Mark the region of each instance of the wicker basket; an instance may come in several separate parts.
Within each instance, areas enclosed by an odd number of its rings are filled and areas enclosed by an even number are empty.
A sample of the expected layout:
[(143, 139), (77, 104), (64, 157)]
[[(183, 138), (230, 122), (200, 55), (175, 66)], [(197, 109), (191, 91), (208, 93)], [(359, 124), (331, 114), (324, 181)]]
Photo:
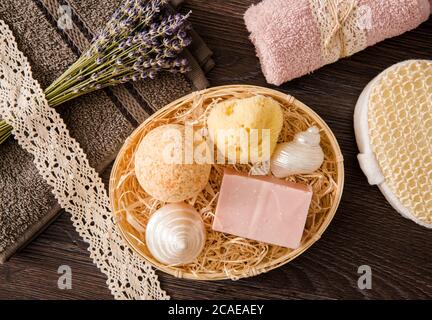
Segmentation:
[[(130, 247), (155, 267), (177, 277), (198, 280), (215, 280), (230, 279), (234, 280), (267, 272), (292, 260), (304, 252), (319, 239), (330, 223), (339, 204), (343, 188), (344, 177), (343, 158), (338, 144), (331, 130), (321, 118), (308, 107), (291, 96), (266, 88), (244, 85), (230, 85), (210, 89), (190, 94), (171, 103), (150, 117), (129, 137), (120, 151), (113, 167), (110, 182), (110, 198), (118, 226)], [(143, 230), (137, 229), (125, 213), (132, 200), (135, 204), (126, 212), (139, 222), (144, 227), (152, 213), (164, 204), (152, 199), (140, 188), (134, 175), (133, 160), (135, 150), (146, 133), (159, 125), (194, 120), (205, 123), (205, 116), (214, 103), (228, 99), (252, 96), (259, 94), (272, 97), (281, 103), (284, 111), (285, 123), (279, 141), (290, 141), (296, 133), (314, 125), (320, 128), (323, 149), (325, 154), (325, 163), (316, 175), (301, 175), (289, 177), (287, 180), (307, 183), (313, 186), (314, 196), (300, 247), (293, 250), (211, 231), (211, 225), (223, 166), (214, 165), (210, 177), (209, 187), (204, 190), (198, 199), (192, 199), (188, 202), (201, 212), (205, 221), (208, 238), (202, 255), (193, 264), (182, 266), (169, 266), (163, 265), (153, 258), (146, 246)], [(237, 170), (246, 171), (251, 168), (235, 166)], [(128, 180), (128, 190), (122, 190), (125, 180)], [(138, 195), (130, 195), (136, 191)], [(142, 206), (138, 203), (142, 200)]]

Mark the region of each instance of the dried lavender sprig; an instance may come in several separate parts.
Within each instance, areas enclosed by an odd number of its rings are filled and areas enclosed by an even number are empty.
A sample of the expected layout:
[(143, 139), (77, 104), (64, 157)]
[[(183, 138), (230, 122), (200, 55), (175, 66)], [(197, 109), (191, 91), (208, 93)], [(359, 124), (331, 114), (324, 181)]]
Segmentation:
[[(169, 14), (164, 8), (168, 0), (127, 0), (116, 11), (103, 30), (94, 40), (90, 48), (61, 76), (44, 91), (50, 106), (56, 106), (81, 95), (106, 87), (147, 78), (153, 79), (161, 71), (187, 73), (188, 65), (186, 60), (176, 58), (181, 51), (191, 42), (187, 33), (188, 27), (187, 16)], [(0, 144), (11, 134), (12, 127), (0, 119)]]
[[(108, 66), (114, 63), (118, 65), (124, 65), (132, 67), (136, 70), (136, 66), (140, 66), (139, 61), (145, 60), (142, 66), (145, 68), (152, 66), (159, 60), (163, 60), (174, 57), (185, 48), (184, 47), (190, 43), (190, 40), (184, 39), (185, 31), (179, 31), (179, 37), (175, 37), (170, 41), (163, 41), (159, 48), (151, 48), (151, 50), (145, 50), (141, 51), (141, 55), (137, 54), (139, 50), (144, 48), (140, 44), (134, 45), (127, 50), (123, 50), (117, 55), (112, 56), (110, 61), (106, 61)], [(91, 73), (87, 73), (85, 76), (94, 75), (94, 72), (99, 70), (106, 69), (106, 65), (101, 65), (97, 62), (95, 68), (91, 69)]]
[[(130, 72), (144, 73), (146, 69), (153, 68), (151, 74), (155, 74), (159, 71), (164, 70), (171, 72), (186, 72), (188, 69), (184, 66), (180, 68), (174, 64), (169, 63), (169, 59), (174, 59), (186, 46), (190, 44), (190, 39), (187, 33), (188, 25), (186, 22), (187, 16), (177, 14), (164, 17), (158, 25), (154, 23), (146, 29), (141, 30), (135, 34), (123, 39), (122, 43), (112, 43), (112, 51), (103, 56), (98, 56), (92, 59), (92, 63), (87, 65), (84, 72), (78, 73), (79, 77), (72, 77), (61, 85), (58, 85), (52, 92), (49, 87), (46, 92), (47, 98), (54, 101), (56, 105), (72, 95), (71, 92), (77, 96), (88, 92), (94, 85), (101, 81), (100, 74), (112, 74), (112, 66), (115, 65), (130, 69)], [(113, 85), (125, 82), (123, 79), (117, 79), (113, 76), (112, 78), (118, 81), (111, 81), (102, 85)], [(54, 98), (61, 92), (63, 96), (63, 99)], [(135, 76), (129, 80), (132, 81), (139, 78)], [(89, 81), (82, 81), (87, 78)]]
[(188, 61), (185, 59), (175, 59), (177, 60), (163, 61), (159, 61), (146, 69), (146, 70), (135, 71), (135, 72), (128, 68), (123, 67), (119, 72), (114, 75), (112, 73), (112, 69), (108, 70), (103, 73), (97, 75), (95, 79), (91, 79), (65, 91), (62, 95), (52, 99), (50, 102), (51, 105), (58, 105), (64, 102), (64, 100), (70, 100), (71, 97), (95, 91), (104, 88), (128, 82), (141, 80), (149, 78), (154, 79), (158, 73), (162, 70), (172, 73), (184, 73), (189, 70)]
[(154, 0), (150, 1), (140, 0), (127, 0), (118, 9), (108, 23), (106, 27), (94, 40), (89, 50), (75, 63), (71, 67), (67, 72), (50, 86), (46, 91), (47, 95), (52, 94), (52, 88), (63, 89), (58, 85), (64, 82), (66, 76), (69, 75), (68, 85), (71, 85), (71, 81), (78, 82), (75, 76), (77, 71), (82, 70), (86, 64), (88, 70), (92, 65), (93, 59), (101, 55), (111, 54), (110, 52), (115, 48), (119, 40), (128, 36), (135, 31), (134, 28), (143, 27), (150, 24), (158, 18), (158, 14), (160, 14), (163, 6), (167, 3), (167, 0)]
[[(104, 35), (110, 35), (112, 40), (120, 39), (131, 34), (143, 26), (149, 25), (156, 20), (161, 11), (162, 7), (167, 4), (168, 0), (139, 1), (141, 0), (135, 1), (126, 1), (114, 14), (108, 23)], [(95, 49), (103, 50), (107, 38), (100, 35), (95, 40)]]

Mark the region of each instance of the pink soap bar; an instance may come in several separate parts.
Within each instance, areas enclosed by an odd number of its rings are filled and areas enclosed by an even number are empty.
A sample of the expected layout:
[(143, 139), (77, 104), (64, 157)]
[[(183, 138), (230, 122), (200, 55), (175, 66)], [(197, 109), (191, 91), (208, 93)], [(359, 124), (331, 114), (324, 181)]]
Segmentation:
[(290, 183), (283, 180), (265, 176), (249, 176), (225, 169), (213, 225), (213, 230), (276, 245), (295, 249), (299, 247), (301, 240), (312, 196), (312, 190), (310, 186), (294, 183)]

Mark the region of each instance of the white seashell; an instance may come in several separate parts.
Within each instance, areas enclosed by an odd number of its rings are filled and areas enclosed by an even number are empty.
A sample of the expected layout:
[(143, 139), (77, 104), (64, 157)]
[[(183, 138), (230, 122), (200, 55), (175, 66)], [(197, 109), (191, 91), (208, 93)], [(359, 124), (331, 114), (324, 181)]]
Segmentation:
[(206, 235), (203, 221), (201, 215), (191, 206), (185, 203), (172, 203), (165, 206), (155, 212), (151, 217), (147, 225), (146, 232), (146, 243), (149, 250), (154, 257), (163, 264), (170, 265), (180, 265), (190, 263), (200, 254), (204, 247)]
[(290, 175), (299, 174), (307, 174), (312, 173), (321, 167), (324, 160), (324, 154), (320, 144), (320, 138), (319, 129), (314, 126), (303, 132), (296, 134), (293, 141), (284, 143), (278, 144), (275, 151), (272, 156), (271, 161), (271, 170), (273, 175), (279, 178), (284, 178)]

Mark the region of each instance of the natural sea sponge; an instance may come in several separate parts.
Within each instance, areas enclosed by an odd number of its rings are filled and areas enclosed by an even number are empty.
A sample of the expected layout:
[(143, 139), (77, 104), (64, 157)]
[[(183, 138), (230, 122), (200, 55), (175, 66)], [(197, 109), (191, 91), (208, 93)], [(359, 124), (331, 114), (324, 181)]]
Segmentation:
[(142, 188), (151, 196), (161, 201), (168, 202), (179, 202), (193, 197), (203, 190), (208, 181), (211, 168), (209, 163), (198, 164), (192, 159), (188, 164), (185, 154), (186, 143), (185, 128), (183, 125), (169, 124), (155, 128), (146, 135), (141, 142), (135, 154), (135, 174)]
[(211, 139), (215, 142), (220, 154), (222, 154), (228, 159), (230, 163), (245, 163), (249, 162), (254, 163), (267, 161), (274, 150), (281, 130), (283, 125), (283, 113), (280, 104), (272, 98), (259, 95), (249, 98), (228, 100), (215, 105), (208, 116), (207, 123), (208, 128)]

